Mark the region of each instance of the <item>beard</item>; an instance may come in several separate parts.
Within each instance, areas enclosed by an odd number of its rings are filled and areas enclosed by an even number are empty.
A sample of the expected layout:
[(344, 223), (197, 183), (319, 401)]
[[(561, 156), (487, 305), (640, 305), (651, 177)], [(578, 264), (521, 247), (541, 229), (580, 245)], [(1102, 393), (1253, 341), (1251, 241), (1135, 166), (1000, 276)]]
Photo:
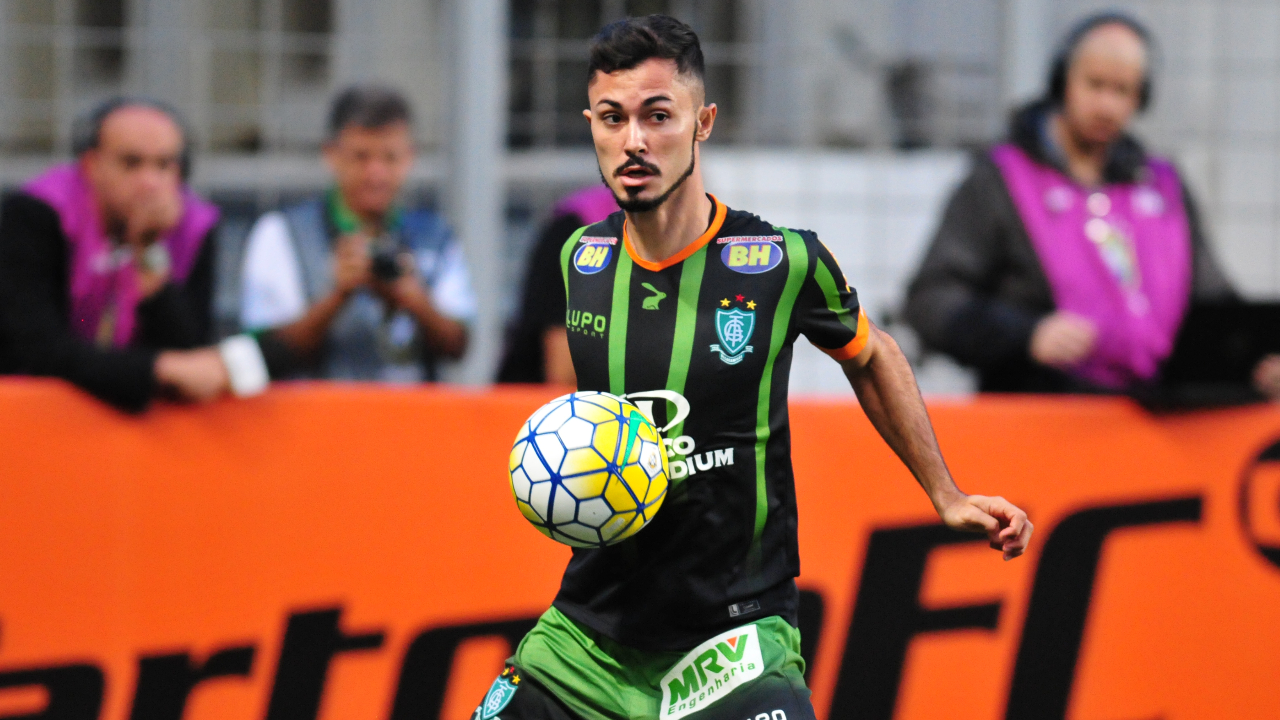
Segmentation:
[[(696, 164), (696, 134), (691, 149), (691, 159), (688, 167), (671, 186), (656, 198), (646, 199), (640, 199), (633, 197), (640, 192), (642, 188), (627, 188), (627, 197), (620, 197), (607, 182), (601, 169), (601, 178), (613, 193), (615, 200), (621, 210), (630, 213), (641, 213), (655, 210), (666, 202), (683, 184), (694, 172)], [(657, 168), (636, 155), (630, 155), (629, 160), (617, 169), (614, 174), (616, 177), (629, 167), (638, 166), (657, 171)]]

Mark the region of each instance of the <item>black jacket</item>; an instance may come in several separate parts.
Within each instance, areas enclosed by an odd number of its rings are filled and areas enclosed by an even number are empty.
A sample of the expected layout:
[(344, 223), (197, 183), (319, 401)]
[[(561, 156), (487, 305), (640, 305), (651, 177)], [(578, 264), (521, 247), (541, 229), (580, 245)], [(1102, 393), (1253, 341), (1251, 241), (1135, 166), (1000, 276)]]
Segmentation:
[[(980, 372), (980, 390), (990, 392), (1088, 392), (1097, 390), (1059, 371), (1037, 364), (1029, 355), (1030, 336), (1038, 321), (1055, 310), (1049, 283), (1000, 172), (988, 153), (976, 156), (971, 173), (952, 194), (931, 245), (909, 289), (906, 308), (907, 319), (928, 348), (945, 353)], [(1211, 255), (1196, 208), (1184, 184), (1183, 197), (1191, 232), (1194, 300), (1216, 300), (1232, 298), (1236, 295)], [(1066, 172), (1044, 147), (1040, 131), (1049, 106), (1039, 102), (1014, 113), (1009, 139), (1036, 160)], [(1146, 161), (1145, 151), (1135, 139), (1125, 135), (1114, 144), (1103, 176), (1107, 183), (1135, 182)]]
[(102, 349), (74, 334), (69, 327), (68, 244), (55, 210), (43, 201), (21, 193), (11, 193), (0, 204), (0, 373), (59, 377), (69, 381), (108, 403), (133, 413), (146, 408), (157, 389), (153, 365), (159, 350), (194, 348), (211, 340), (211, 302), (214, 279), (214, 229), (204, 240), (190, 275), (181, 286), (171, 283), (138, 305), (136, 339), (128, 349)]

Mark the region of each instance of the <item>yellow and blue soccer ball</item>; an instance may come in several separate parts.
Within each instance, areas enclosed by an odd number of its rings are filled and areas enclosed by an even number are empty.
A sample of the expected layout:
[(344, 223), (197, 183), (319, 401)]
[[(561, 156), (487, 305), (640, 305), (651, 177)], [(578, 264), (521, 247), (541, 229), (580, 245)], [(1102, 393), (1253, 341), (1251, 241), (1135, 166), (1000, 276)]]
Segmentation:
[(579, 392), (554, 399), (535, 412), (522, 426), (516, 438), (509, 460), (510, 482), (519, 510), (540, 532), (557, 541), (576, 547), (601, 547), (622, 541), (641, 531), (662, 505), (668, 486), (668, 466), (660, 433), (635, 405), (605, 392)]

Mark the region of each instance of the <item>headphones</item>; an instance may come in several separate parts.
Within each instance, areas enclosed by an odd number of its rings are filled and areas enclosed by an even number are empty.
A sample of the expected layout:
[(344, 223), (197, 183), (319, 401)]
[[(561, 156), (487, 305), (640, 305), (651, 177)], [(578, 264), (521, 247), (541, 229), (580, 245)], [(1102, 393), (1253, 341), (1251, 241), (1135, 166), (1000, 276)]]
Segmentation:
[(106, 119), (117, 110), (130, 107), (143, 107), (158, 111), (166, 115), (178, 128), (182, 137), (182, 148), (179, 158), (179, 168), (181, 180), (185, 183), (189, 178), (192, 167), (192, 153), (189, 127), (180, 113), (171, 105), (158, 99), (142, 96), (117, 96), (99, 104), (75, 122), (72, 129), (71, 147), (73, 155), (78, 158), (86, 152), (95, 149), (100, 145), (102, 127)]
[(1065, 99), (1067, 76), (1073, 56), (1084, 37), (1097, 27), (1112, 24), (1122, 25), (1133, 31), (1142, 40), (1147, 52), (1147, 67), (1139, 91), (1138, 112), (1145, 111), (1150, 104), (1153, 88), (1151, 73), (1151, 67), (1154, 63), (1155, 46), (1153, 37), (1146, 27), (1133, 17), (1119, 12), (1106, 12), (1089, 16), (1081, 21), (1066, 35), (1052, 59), (1047, 92), (1048, 99), (1056, 106), (1061, 107)]

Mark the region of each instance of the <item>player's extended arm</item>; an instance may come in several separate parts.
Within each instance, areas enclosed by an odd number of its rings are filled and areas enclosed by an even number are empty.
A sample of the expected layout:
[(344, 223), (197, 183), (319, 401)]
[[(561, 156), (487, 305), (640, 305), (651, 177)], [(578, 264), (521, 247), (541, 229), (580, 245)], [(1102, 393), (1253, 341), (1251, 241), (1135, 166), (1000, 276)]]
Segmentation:
[(841, 364), (868, 418), (879, 433), (913, 474), (929, 496), (943, 522), (954, 529), (985, 533), (993, 549), (1002, 550), (1006, 561), (1022, 554), (1029, 542), (1033, 528), (1025, 512), (1002, 498), (965, 494), (956, 486), (944, 461), (932, 426), (909, 363), (894, 340), (871, 324), (867, 346), (857, 356)]

